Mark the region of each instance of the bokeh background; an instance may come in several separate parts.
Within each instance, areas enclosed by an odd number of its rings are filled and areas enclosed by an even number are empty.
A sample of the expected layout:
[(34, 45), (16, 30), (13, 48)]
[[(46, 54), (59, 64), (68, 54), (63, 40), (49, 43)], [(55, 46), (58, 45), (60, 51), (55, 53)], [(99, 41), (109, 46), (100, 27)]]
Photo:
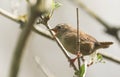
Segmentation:
[[(46, 77), (45, 75), (40, 68), (35, 59), (36, 56), (40, 58), (40, 63), (46, 68), (56, 77), (73, 77), (74, 72), (72, 68), (69, 67), (69, 64), (66, 58), (56, 43), (34, 32), (33, 31), (29, 39), (23, 56), (19, 74), (19, 77)], [(13, 56), (13, 52), (19, 35), (21, 31), (20, 26), (19, 24), (1, 15), (0, 16), (0, 77), (8, 77), (11, 61)], [(81, 9), (79, 9), (80, 15), (80, 28), (87, 33), (95, 37), (97, 40), (102, 41), (112, 41), (115, 43), (109, 48), (104, 50), (100, 50), (98, 51), (107, 52), (115, 56), (120, 56), (120, 45), (116, 39), (109, 35), (104, 32), (105, 28), (98, 22)], [(116, 26), (120, 27), (120, 8), (119, 10), (120, 4), (120, 0), (80, 0), (88, 7), (93, 11), (106, 22), (110, 25), (112, 26)], [(63, 5), (55, 11), (53, 15), (53, 16), (49, 22), (49, 23), (53, 28), (56, 24), (61, 23), (68, 23), (76, 27), (76, 7), (79, 7), (69, 0), (54, 0), (59, 2)], [(88, 68), (87, 72), (86, 77), (120, 77), (120, 65), (105, 59), (103, 59), (107, 62), (105, 64), (101, 63), (99, 63), (95, 64)], [(10, 13), (17, 15), (26, 14), (27, 4), (24, 0), (0, 0), (0, 8), (4, 9)], [(17, 11), (14, 10), (18, 9), (17, 10)]]

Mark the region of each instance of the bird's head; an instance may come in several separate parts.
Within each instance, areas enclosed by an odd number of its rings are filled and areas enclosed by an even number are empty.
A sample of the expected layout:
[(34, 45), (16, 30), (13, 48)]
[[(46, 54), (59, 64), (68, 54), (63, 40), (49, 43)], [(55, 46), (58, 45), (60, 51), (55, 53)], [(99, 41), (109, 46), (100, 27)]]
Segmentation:
[(71, 30), (71, 26), (68, 26), (70, 25), (63, 23), (65, 24), (61, 24), (55, 25), (57, 26), (53, 28), (52, 31), (54, 31), (56, 35), (56, 36), (60, 36), (64, 34), (66, 32), (67, 32)]

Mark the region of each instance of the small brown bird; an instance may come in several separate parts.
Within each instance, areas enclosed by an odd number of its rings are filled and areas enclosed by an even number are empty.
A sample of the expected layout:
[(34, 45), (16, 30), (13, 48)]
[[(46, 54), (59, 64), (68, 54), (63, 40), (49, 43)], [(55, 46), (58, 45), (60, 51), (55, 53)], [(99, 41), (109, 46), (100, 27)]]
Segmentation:
[[(55, 36), (58, 37), (58, 38), (65, 48), (66, 50), (73, 54), (77, 55), (78, 51), (77, 53), (77, 45), (76, 47), (77, 43), (77, 30), (70, 26), (71, 25), (65, 24), (58, 24), (55, 28), (51, 29), (55, 32)], [(98, 49), (103, 48), (107, 48), (112, 44), (114, 43), (112, 42), (100, 42), (98, 41), (93, 37), (80, 30), (80, 34), (79, 32), (80, 36), (80, 54), (82, 54), (84, 56), (89, 55), (96, 51)]]

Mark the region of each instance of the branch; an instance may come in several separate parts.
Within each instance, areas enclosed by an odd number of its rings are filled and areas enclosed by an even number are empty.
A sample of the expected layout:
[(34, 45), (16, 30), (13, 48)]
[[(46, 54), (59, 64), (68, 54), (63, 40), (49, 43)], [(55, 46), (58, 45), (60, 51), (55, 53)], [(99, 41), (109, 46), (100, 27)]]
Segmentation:
[(38, 69), (39, 67), (41, 71), (42, 69), (43, 74), (47, 77), (55, 77), (47, 67), (45, 66), (44, 65), (41, 61), (39, 57), (37, 56), (34, 58), (36, 63), (38, 67)]
[(6, 17), (7, 18), (12, 20), (18, 23), (21, 23), (23, 21), (19, 19), (18, 18), (18, 17), (9, 13), (6, 11), (0, 8), (0, 14)]
[(31, 12), (29, 19), (28, 17), (28, 22), (24, 24), (23, 30), (22, 31), (19, 37), (15, 50), (13, 56), (13, 58), (10, 70), (10, 77), (17, 77), (19, 70), (21, 62), (22, 57), (23, 55), (23, 51), (25, 47), (26, 43), (31, 32), (31, 30), (33, 27), (34, 23), (36, 19), (36, 17), (34, 13), (32, 14)]
[(112, 56), (112, 54), (109, 54), (105, 52), (97, 52), (100, 54), (105, 58), (116, 63), (120, 64), (120, 58), (115, 56)]
[[(80, 9), (76, 8), (76, 12), (77, 22), (77, 37), (76, 41), (77, 39), (77, 44), (76, 45), (78, 54), (80, 54), (80, 39), (79, 26), (79, 10)], [(80, 72), (81, 61), (80, 63), (80, 58), (78, 56), (78, 64), (79, 70)]]
[(50, 33), (48, 33), (50, 32), (46, 30), (37, 25), (35, 25), (33, 29), (33, 31), (39, 34), (39, 35), (43, 35), (42, 36), (47, 38), (51, 40), (54, 40)]

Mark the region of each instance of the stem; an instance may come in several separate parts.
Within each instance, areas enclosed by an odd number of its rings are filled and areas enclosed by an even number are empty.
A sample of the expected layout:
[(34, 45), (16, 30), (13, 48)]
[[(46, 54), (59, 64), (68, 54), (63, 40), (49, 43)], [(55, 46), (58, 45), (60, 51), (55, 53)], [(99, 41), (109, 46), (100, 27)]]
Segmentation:
[[(77, 21), (77, 47), (76, 45), (78, 53), (79, 55), (80, 53), (80, 39), (79, 26), (79, 10), (80, 9), (76, 8)], [(78, 57), (78, 64), (79, 70), (80, 72), (80, 68), (81, 64), (80, 61), (80, 57)]]
[(40, 35), (42, 35), (42, 36), (47, 38), (51, 40), (54, 40), (52, 36), (51, 36), (47, 30), (45, 30), (39, 26), (37, 25), (35, 25), (33, 29), (33, 31)]
[(105, 58), (113, 62), (115, 62), (119, 64), (120, 64), (120, 58), (115, 56), (113, 56), (110, 54), (103, 52), (97, 52), (100, 54)]
[(15, 50), (13, 56), (13, 58), (10, 70), (10, 77), (17, 77), (20, 67), (21, 61), (23, 55), (23, 51), (25, 47), (26, 43), (31, 32), (31, 30), (33, 27), (36, 17), (37, 16), (30, 15), (29, 19), (28, 17), (28, 22), (24, 25), (23, 29), (19, 37)]
[(9, 13), (6, 11), (0, 8), (0, 14), (6, 17), (7, 18), (12, 20), (18, 23), (21, 23), (23, 21), (19, 19), (18, 18), (18, 17)]

